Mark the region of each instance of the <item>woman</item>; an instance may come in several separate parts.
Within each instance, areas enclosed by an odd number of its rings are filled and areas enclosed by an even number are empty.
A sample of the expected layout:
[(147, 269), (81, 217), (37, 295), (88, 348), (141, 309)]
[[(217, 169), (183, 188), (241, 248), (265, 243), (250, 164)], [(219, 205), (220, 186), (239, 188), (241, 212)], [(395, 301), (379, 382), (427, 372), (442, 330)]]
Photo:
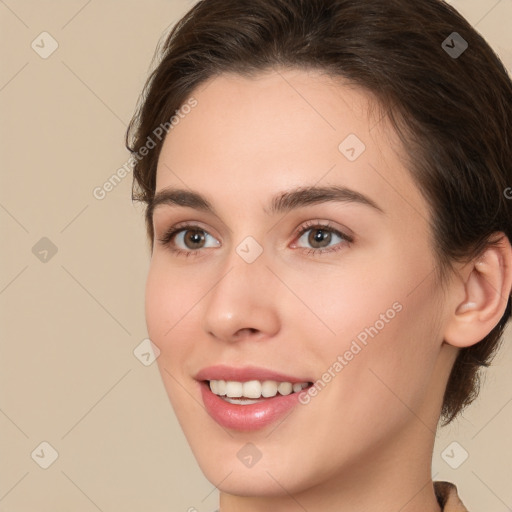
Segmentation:
[(160, 351), (158, 365), (176, 415), (204, 474), (220, 491), (220, 512), (278, 510), (449, 512), (466, 510), (453, 483), (431, 481), (431, 461), (437, 423), (449, 424), (478, 394), (477, 371), (491, 361), (511, 312), (512, 264), (512, 202), (508, 193), (512, 178), (512, 84), (502, 64), (481, 36), (451, 6), (436, 0), (206, 0), (195, 5), (173, 30), (163, 45), (160, 62), (148, 80), (140, 107), (126, 135), (134, 166), (134, 199), (144, 201), (152, 256), (146, 291), (146, 318), (149, 336)]

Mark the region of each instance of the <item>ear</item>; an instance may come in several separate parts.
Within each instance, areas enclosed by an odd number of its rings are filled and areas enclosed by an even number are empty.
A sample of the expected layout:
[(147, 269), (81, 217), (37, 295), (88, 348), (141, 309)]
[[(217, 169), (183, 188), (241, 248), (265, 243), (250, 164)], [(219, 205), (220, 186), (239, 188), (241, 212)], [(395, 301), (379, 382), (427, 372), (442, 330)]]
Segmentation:
[(471, 346), (479, 342), (498, 324), (504, 313), (511, 294), (512, 282), (512, 248), (510, 242), (504, 233), (498, 233), (500, 238), (493, 245), (489, 245), (482, 255), (464, 266), (461, 279), (451, 285), (450, 290), (453, 300), (446, 303), (451, 309), (445, 326), (444, 341), (449, 344), (461, 348)]

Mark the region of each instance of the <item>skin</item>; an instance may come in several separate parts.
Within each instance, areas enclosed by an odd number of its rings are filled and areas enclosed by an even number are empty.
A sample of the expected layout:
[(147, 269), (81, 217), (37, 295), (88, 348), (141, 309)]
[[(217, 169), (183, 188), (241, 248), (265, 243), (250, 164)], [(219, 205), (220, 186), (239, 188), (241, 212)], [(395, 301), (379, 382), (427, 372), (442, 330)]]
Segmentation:
[[(511, 285), (509, 240), (479, 260), (480, 270), (472, 263), (462, 266), (443, 291), (436, 278), (427, 204), (400, 158), (405, 151), (384, 118), (369, 114), (369, 94), (315, 71), (280, 69), (252, 76), (220, 75), (193, 92), (199, 104), (168, 134), (159, 157), (156, 191), (175, 186), (201, 192), (214, 205), (219, 217), (192, 208), (161, 205), (153, 213), (155, 238), (146, 290), (146, 317), (149, 336), (162, 352), (157, 360), (165, 386), (180, 423), (205, 476), (220, 489), (221, 512), (268, 511), (439, 512), (431, 477), (431, 457), (445, 386), (459, 348), (478, 342), (496, 324), (505, 308), (506, 291)], [(202, 368), (216, 364), (259, 366), (311, 380), (319, 379), (365, 328), (371, 326), (397, 301), (403, 308), (307, 405), (299, 405), (280, 423), (252, 433), (223, 429), (206, 413), (194, 375)], [(267, 215), (263, 209), (277, 192), (310, 185), (344, 185), (372, 199), (384, 212), (356, 202), (330, 202), (305, 206), (285, 214)], [(197, 245), (185, 245), (183, 234), (174, 239), (175, 247), (197, 253), (188, 257), (176, 254), (157, 240), (171, 227), (185, 221), (199, 225), (206, 239)], [(314, 227), (299, 239), (294, 231), (308, 221), (319, 221), (354, 236), (352, 244), (337, 236), (313, 246)], [(364, 142), (366, 150), (352, 163), (337, 148), (351, 132)], [(245, 262), (235, 250), (248, 235), (257, 240), (264, 252), (252, 263)], [(238, 451), (249, 441), (263, 454), (258, 463), (248, 469), (237, 457)], [(308, 249), (341, 249), (323, 254), (307, 254)]]

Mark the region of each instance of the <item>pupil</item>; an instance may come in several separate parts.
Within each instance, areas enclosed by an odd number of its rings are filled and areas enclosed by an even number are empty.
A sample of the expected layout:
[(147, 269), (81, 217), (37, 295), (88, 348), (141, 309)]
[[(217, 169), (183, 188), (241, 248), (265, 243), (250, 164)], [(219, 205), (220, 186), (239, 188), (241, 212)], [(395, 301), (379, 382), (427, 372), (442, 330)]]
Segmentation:
[(313, 236), (313, 241), (311, 242), (312, 244), (313, 245), (317, 243), (321, 243), (323, 241), (327, 240), (329, 241), (330, 232), (327, 232), (321, 229), (314, 230), (317, 234)]
[(192, 245), (196, 244), (201, 241), (204, 237), (197, 231), (193, 232), (192, 231), (190, 235), (188, 238)]

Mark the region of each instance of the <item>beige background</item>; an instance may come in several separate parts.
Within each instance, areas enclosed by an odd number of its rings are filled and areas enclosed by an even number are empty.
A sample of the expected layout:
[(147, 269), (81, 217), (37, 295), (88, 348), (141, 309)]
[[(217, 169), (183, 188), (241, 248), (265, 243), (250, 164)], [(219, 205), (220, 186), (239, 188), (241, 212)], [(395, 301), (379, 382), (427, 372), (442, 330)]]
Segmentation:
[[(124, 146), (124, 132), (148, 72), (156, 43), (194, 2), (182, 0), (78, 0), (56, 1), (0, 0), (1, 66), (0, 72), (1, 150), (0, 224), (2, 231), (2, 253), (0, 269), (1, 347), (0, 390), (0, 431), (1, 435), (0, 512), (117, 511), (209, 511), (217, 507), (218, 493), (199, 470), (172, 411), (155, 364), (144, 366), (132, 351), (147, 337), (144, 315), (144, 284), (149, 261), (141, 207), (130, 204), (131, 174), (101, 201), (93, 198), (93, 188), (101, 185), (129, 158)], [(504, 347), (486, 378), (486, 387), (477, 401), (456, 424), (441, 431), (435, 449), (432, 475), (456, 483), (469, 511), (503, 512), (512, 507), (512, 441), (510, 436), (512, 415), (512, 332), (509, 326)], [(512, 70), (512, 0), (460, 0), (452, 2), (488, 40)], [(59, 45), (54, 54), (43, 60), (30, 46), (43, 30), (49, 32)], [(44, 236), (57, 247), (57, 253), (42, 263), (31, 249)], [(457, 469), (452, 469), (440, 454), (453, 442), (459, 443), (453, 454), (459, 458), (465, 449), (470, 457)], [(38, 445), (45, 440), (59, 452), (56, 461), (45, 470), (37, 464), (51, 453)]]

